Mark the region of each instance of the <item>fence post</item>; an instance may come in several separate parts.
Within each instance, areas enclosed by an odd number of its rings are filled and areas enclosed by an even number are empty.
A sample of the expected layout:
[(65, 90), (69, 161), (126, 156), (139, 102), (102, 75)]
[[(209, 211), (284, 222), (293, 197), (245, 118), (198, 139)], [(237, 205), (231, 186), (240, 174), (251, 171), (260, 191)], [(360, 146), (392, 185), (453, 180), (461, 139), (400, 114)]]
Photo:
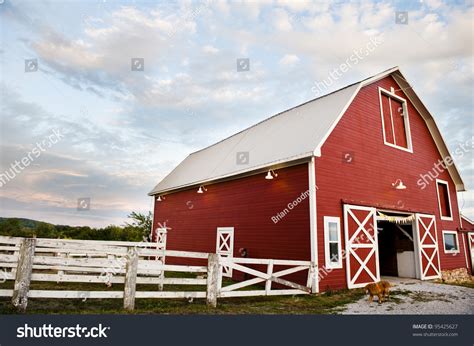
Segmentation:
[(128, 247), (127, 258), (125, 278), (124, 287), (124, 308), (130, 311), (134, 310), (135, 301), (136, 285), (137, 272), (138, 262), (138, 253), (136, 247)]
[(26, 309), (28, 301), (28, 294), (31, 280), (34, 252), (35, 254), (36, 238), (25, 238), (22, 242), (20, 248), (18, 262), (16, 272), (13, 295), (12, 296), (12, 303), (20, 312), (24, 312)]
[(271, 290), (272, 282), (271, 277), (273, 273), (273, 260), (270, 260), (267, 266), (267, 274), (269, 277), (266, 282), (265, 285), (265, 294), (268, 295)]
[(208, 257), (207, 283), (207, 306), (217, 307), (217, 298), (219, 287), (219, 255), (217, 254), (210, 253)]
[(317, 293), (317, 280), (319, 280), (319, 273), (318, 266), (313, 262), (311, 262), (310, 269), (309, 268), (310, 276), (310, 281), (311, 293)]

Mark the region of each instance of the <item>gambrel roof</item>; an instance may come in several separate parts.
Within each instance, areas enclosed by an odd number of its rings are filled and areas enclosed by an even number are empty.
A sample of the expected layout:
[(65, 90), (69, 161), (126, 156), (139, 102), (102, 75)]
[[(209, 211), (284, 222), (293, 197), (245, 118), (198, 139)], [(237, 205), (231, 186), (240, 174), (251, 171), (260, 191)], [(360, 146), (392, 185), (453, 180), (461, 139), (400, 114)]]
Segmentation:
[[(446, 145), (433, 118), (401, 73), (397, 66), (378, 74), (275, 115), (261, 122), (210, 146), (189, 155), (151, 191), (148, 195), (164, 194), (179, 189), (206, 184), (255, 171), (279, 167), (315, 156), (320, 156), (320, 149), (361, 88), (376, 81), (391, 75), (404, 91), (407, 96), (424, 119), (442, 157), (450, 156)], [(453, 163), (448, 169), (458, 191), (464, 191), (464, 185), (457, 169)], [(248, 153), (248, 162), (238, 162), (238, 153)], [(242, 158), (246, 161), (247, 157), (243, 154)]]

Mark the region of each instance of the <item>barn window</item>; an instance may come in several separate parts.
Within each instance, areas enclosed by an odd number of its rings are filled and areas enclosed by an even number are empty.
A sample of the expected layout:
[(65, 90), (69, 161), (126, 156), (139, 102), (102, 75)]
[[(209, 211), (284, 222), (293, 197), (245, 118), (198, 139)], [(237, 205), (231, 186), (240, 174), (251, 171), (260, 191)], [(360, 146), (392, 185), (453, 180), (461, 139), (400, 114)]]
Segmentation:
[(340, 235), (340, 218), (336, 217), (329, 217), (325, 216), (324, 219), (325, 245), (325, 258), (326, 268), (342, 268), (341, 242)]
[(409, 120), (406, 100), (393, 93), (379, 87), (380, 104), (383, 132), (384, 143), (389, 146), (407, 151), (412, 152), (412, 146), (410, 133)]
[(439, 208), (442, 221), (443, 220), (452, 220), (452, 212), (450, 198), (448, 181), (445, 181), (437, 179), (436, 181), (437, 185), (437, 189)]
[(454, 231), (443, 231), (442, 234), (443, 234), (444, 252), (447, 253), (459, 253), (459, 245), (458, 236), (456, 232)]

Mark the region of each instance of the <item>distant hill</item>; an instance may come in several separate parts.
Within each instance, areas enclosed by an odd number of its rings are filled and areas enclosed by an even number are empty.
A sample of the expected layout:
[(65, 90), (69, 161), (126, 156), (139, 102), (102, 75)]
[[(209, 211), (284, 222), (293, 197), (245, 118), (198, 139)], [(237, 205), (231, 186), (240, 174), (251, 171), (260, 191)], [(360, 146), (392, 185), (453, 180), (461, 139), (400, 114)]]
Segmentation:
[(8, 220), (17, 220), (19, 221), (21, 226), (23, 227), (30, 228), (36, 228), (41, 221), (34, 220), (30, 219), (22, 218), (8, 218), (0, 217), (0, 226), (1, 228), (1, 224), (4, 223), (8, 222)]
[[(45, 222), (24, 218), (10, 218), (0, 217), (0, 235), (8, 236), (25, 237), (72, 239), (99, 240), (137, 241), (143, 241), (144, 237), (148, 236), (150, 231), (151, 226), (135, 222), (130, 225), (118, 226), (112, 225), (102, 228), (93, 228), (86, 226), (79, 226), (57, 225)], [(140, 216), (151, 222), (151, 214), (147, 216), (141, 215)]]

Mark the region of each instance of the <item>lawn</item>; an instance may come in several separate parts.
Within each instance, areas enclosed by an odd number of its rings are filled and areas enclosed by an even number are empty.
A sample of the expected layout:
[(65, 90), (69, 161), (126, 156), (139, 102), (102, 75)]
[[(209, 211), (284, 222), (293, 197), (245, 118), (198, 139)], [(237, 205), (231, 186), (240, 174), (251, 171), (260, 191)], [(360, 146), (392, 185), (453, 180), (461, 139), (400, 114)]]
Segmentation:
[[(134, 314), (332, 314), (337, 313), (337, 309), (349, 303), (359, 300), (365, 294), (361, 288), (356, 290), (345, 290), (316, 295), (279, 296), (263, 297), (244, 297), (219, 299), (217, 308), (207, 307), (205, 299), (195, 299), (191, 301), (184, 299), (136, 299)], [(130, 313), (123, 309), (123, 299), (29, 299), (26, 314), (121, 314)], [(32, 282), (31, 289), (72, 290), (107, 290), (104, 284), (66, 283)], [(0, 297), (0, 314), (15, 314), (16, 312), (11, 303), (10, 298)], [(152, 290), (157, 285), (138, 285), (136, 290)], [(12, 288), (14, 282), (10, 281), (0, 285), (1, 289)], [(123, 290), (123, 285), (116, 284), (109, 290)], [(190, 286), (186, 290), (204, 290), (204, 286), (196, 287)], [(175, 287), (165, 285), (165, 290), (173, 290)]]

